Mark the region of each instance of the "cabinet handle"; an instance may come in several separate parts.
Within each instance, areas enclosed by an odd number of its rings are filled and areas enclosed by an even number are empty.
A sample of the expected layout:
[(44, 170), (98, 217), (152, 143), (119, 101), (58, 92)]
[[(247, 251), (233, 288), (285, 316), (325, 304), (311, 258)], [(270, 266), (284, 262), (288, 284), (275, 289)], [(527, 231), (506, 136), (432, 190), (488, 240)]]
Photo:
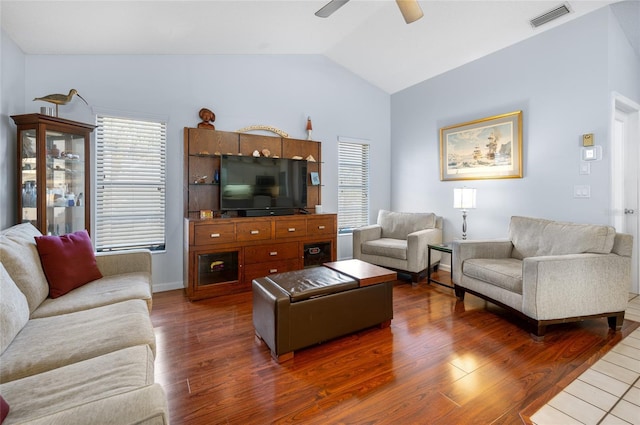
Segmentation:
[(278, 254), (278, 252), (276, 251), (272, 251), (274, 252), (270, 252), (269, 255), (272, 256), (277, 256)]
[(271, 273), (275, 273), (279, 270), (275, 269), (270, 269), (269, 272)]
[(212, 238), (219, 238), (220, 236), (220, 234), (218, 233), (213, 233), (209, 236)]
[(325, 226), (323, 225), (321, 225), (319, 226), (318, 227), (319, 230), (324, 230), (325, 228)]
[(294, 228), (288, 228), (288, 232), (294, 232), (297, 230)]
[(259, 230), (252, 230), (251, 229), (250, 234), (254, 235), (259, 234)]

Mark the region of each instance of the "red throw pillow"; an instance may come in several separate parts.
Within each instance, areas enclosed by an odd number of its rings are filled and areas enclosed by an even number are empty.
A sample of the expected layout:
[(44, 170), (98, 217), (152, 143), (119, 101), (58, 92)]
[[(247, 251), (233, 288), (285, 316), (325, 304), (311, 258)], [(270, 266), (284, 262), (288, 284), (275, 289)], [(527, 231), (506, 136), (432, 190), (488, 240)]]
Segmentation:
[(10, 409), (8, 404), (2, 396), (0, 394), (0, 424), (2, 424), (2, 423), (8, 414)]
[(91, 240), (86, 230), (80, 231), (60, 236), (41, 236), (35, 237), (37, 248), (45, 275), (49, 284), (49, 296), (55, 299), (87, 283), (102, 277), (96, 262)]

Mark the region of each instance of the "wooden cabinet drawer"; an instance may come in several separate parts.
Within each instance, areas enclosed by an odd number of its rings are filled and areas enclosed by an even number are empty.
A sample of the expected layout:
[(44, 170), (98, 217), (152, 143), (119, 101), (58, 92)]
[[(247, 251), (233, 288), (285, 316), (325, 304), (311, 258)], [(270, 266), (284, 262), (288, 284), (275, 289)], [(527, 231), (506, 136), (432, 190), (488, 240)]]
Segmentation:
[(234, 242), (236, 239), (234, 224), (230, 223), (226, 223), (222, 224), (211, 224), (194, 226), (194, 245), (206, 245), (210, 244)]
[(307, 236), (324, 235), (334, 235), (338, 232), (335, 227), (335, 220), (334, 216), (329, 216), (325, 217), (317, 217), (309, 218), (307, 222)]
[(237, 223), (236, 229), (236, 233), (237, 241), (249, 241), (266, 240), (271, 238), (271, 223), (268, 221), (251, 221), (247, 222)]
[(271, 274), (285, 272), (299, 269), (299, 259), (290, 259), (288, 260), (275, 261), (266, 263), (248, 264), (244, 268), (244, 281), (250, 285), (251, 281), (254, 279), (267, 276)]
[(247, 264), (262, 263), (281, 260), (295, 259), (298, 258), (298, 242), (292, 242), (290, 243), (285, 243), (264, 245), (245, 247), (244, 252), (245, 263)]
[(275, 225), (276, 229), (276, 239), (295, 237), (300, 237), (306, 235), (306, 221), (303, 217), (302, 219), (291, 219), (283, 221), (276, 221)]

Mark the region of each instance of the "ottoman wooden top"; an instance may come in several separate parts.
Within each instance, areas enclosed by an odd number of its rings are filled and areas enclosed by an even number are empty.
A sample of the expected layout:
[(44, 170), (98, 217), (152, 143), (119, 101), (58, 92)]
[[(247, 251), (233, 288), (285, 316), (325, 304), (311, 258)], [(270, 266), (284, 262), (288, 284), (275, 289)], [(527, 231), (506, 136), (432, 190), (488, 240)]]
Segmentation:
[(356, 259), (349, 259), (351, 260), (346, 260), (324, 263), (323, 266), (327, 267), (349, 276), (355, 279), (359, 282), (359, 286), (365, 286), (397, 280), (397, 273), (382, 267), (375, 265)]

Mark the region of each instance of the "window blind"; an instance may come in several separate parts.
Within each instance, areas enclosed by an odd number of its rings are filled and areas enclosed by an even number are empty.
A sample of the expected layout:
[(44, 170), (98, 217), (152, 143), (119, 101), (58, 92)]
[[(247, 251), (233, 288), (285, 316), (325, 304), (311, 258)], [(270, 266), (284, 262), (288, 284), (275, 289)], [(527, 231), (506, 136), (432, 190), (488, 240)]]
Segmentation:
[(349, 233), (355, 228), (369, 224), (369, 144), (338, 141), (338, 148), (338, 223), (339, 233)]
[(143, 248), (154, 250), (161, 250), (165, 248), (166, 136), (166, 123), (98, 115), (97, 120), (96, 145), (96, 221), (95, 242), (97, 251), (104, 251)]

